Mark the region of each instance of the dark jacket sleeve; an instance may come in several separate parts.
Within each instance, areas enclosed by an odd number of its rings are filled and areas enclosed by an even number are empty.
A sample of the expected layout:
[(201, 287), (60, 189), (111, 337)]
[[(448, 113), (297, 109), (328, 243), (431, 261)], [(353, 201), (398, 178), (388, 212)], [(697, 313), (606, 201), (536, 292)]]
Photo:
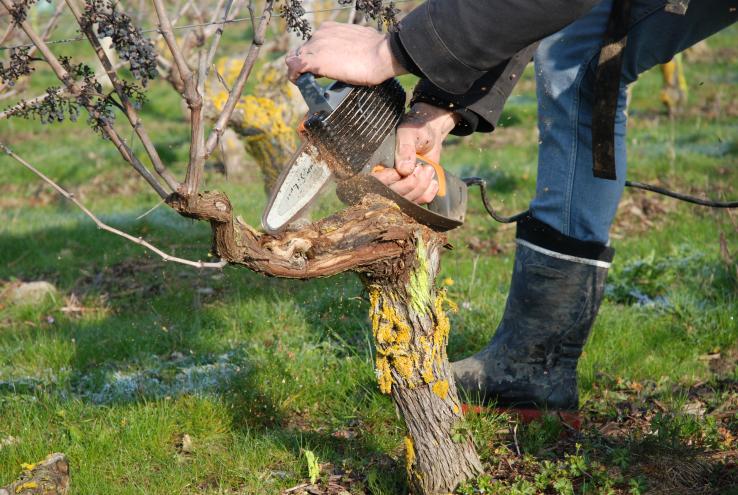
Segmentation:
[(467, 92), (461, 95), (456, 95), (443, 90), (427, 79), (423, 79), (417, 84), (413, 94), (412, 103), (421, 102), (427, 103), (452, 110), (460, 117), (459, 123), (451, 133), (457, 135), (466, 135), (476, 132), (491, 132), (495, 128), (506, 101), (520, 78), (523, 71), (532, 58), (538, 43), (537, 42), (515, 53), (509, 60), (504, 61), (482, 75)]
[(412, 72), (419, 72), (434, 85), (447, 93), (458, 94), (467, 93), (477, 80), (507, 61), (522, 50), (543, 38), (559, 30), (588, 12), (600, 0), (428, 0), (411, 12), (399, 23), (397, 32), (393, 36), (393, 44), (400, 44), (407, 55), (412, 61)]

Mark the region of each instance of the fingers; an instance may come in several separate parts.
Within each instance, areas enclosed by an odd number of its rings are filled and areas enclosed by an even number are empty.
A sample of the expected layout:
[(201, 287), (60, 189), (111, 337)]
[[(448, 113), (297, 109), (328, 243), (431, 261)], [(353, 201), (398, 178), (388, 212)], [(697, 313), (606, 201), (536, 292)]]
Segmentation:
[(393, 168), (383, 168), (381, 171), (372, 173), (374, 176), (383, 183), (388, 186), (390, 186), (401, 180), (403, 177)]
[(303, 73), (307, 72), (352, 84), (363, 85), (371, 85), (378, 84), (395, 74), (399, 69), (395, 67), (389, 46), (389, 36), (368, 27), (330, 22), (322, 24), (308, 41), (284, 58), (288, 68), (288, 78), (294, 82)]
[(400, 195), (411, 201), (415, 201), (425, 193), (430, 185), (434, 175), (434, 171), (432, 167), (428, 166), (423, 167), (419, 166), (414, 169), (413, 173), (396, 182), (389, 187)]
[(416, 154), (414, 142), (402, 142), (400, 139), (400, 134), (398, 130), (398, 141), (395, 159), (395, 166), (399, 174), (403, 176), (408, 176), (414, 172), (416, 164)]
[(431, 166), (418, 166), (413, 173), (407, 176), (400, 175), (397, 170), (393, 168), (386, 168), (371, 174), (394, 191), (403, 196), (407, 199), (418, 204), (426, 204), (431, 202), (435, 197), (438, 191), (439, 187), (437, 180), (433, 179), (435, 172)]
[(287, 76), (290, 81), (294, 83), (298, 79), (300, 75), (306, 72), (315, 72), (315, 69), (311, 70), (308, 63), (302, 56), (295, 54), (286, 57), (286, 62), (288, 69)]
[(426, 204), (432, 202), (436, 195), (439, 189), (439, 185), (438, 181), (434, 179), (428, 187), (415, 201), (416, 203), (421, 204)]

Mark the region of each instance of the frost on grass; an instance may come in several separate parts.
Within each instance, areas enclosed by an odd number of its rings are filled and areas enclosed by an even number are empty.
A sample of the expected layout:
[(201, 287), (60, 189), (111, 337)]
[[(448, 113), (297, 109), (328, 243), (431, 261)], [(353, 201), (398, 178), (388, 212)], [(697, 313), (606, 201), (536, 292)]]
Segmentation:
[(157, 358), (146, 369), (126, 371), (122, 370), (112, 370), (101, 375), (83, 375), (74, 387), (76, 394), (97, 404), (104, 404), (128, 402), (144, 399), (172, 398), (184, 395), (207, 395), (221, 392), (229, 386), (237, 376), (241, 375), (247, 371), (247, 366), (242, 358), (233, 351), (221, 355), (210, 362), (196, 362), (189, 358), (182, 358), (169, 361)]
[(699, 294), (707, 300), (724, 290), (731, 292), (730, 288), (732, 276), (727, 268), (713, 255), (685, 246), (678, 246), (670, 253), (657, 253), (653, 251), (645, 257), (633, 259), (628, 261), (611, 272), (606, 288), (606, 296), (610, 301), (620, 304), (635, 305), (643, 307), (664, 310), (670, 310), (678, 303), (677, 286), (684, 284), (701, 288)]
[(236, 349), (214, 357), (192, 357), (176, 352), (166, 358), (156, 356), (128, 367), (108, 368), (87, 373), (70, 372), (62, 367), (59, 374), (47, 370), (39, 376), (16, 376), (7, 370), (0, 369), (0, 394), (34, 394), (41, 391), (58, 395), (63, 398), (71, 396), (97, 404), (127, 403), (139, 400), (173, 398), (185, 395), (204, 395), (219, 394), (230, 388), (236, 379), (245, 375), (251, 367), (242, 353)]

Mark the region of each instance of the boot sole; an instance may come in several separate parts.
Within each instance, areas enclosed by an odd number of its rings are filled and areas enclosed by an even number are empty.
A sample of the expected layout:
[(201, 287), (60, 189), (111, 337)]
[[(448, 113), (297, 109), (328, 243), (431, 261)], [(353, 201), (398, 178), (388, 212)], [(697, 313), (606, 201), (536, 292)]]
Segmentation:
[(549, 416), (557, 417), (563, 425), (574, 431), (581, 431), (582, 419), (578, 411), (554, 410), (545, 410), (529, 408), (499, 407), (491, 407), (466, 404), (465, 402), (462, 406), (462, 414), (466, 415), (470, 413), (479, 414), (485, 413), (500, 414), (506, 413), (517, 417), (518, 420), (524, 424), (528, 424), (537, 421), (542, 421), (544, 417)]

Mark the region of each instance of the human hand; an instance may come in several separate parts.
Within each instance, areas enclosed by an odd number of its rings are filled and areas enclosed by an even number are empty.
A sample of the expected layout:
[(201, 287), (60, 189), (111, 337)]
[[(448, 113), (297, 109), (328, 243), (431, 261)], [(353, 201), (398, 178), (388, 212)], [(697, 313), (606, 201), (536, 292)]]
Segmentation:
[(431, 165), (421, 166), (416, 165), (416, 154), (420, 154), (439, 164), (443, 140), (456, 125), (458, 117), (452, 111), (423, 103), (416, 103), (404, 117), (397, 129), (395, 163), (395, 168), (386, 168), (372, 174), (397, 193), (409, 200), (419, 204), (429, 203), (435, 198), (439, 185), (434, 178), (434, 169)]
[(326, 21), (317, 29), (309, 40), (286, 57), (289, 79), (294, 82), (301, 74), (306, 72), (351, 84), (365, 86), (377, 85), (390, 78), (407, 72), (396, 60), (391, 52), (388, 35), (379, 32), (372, 28)]

